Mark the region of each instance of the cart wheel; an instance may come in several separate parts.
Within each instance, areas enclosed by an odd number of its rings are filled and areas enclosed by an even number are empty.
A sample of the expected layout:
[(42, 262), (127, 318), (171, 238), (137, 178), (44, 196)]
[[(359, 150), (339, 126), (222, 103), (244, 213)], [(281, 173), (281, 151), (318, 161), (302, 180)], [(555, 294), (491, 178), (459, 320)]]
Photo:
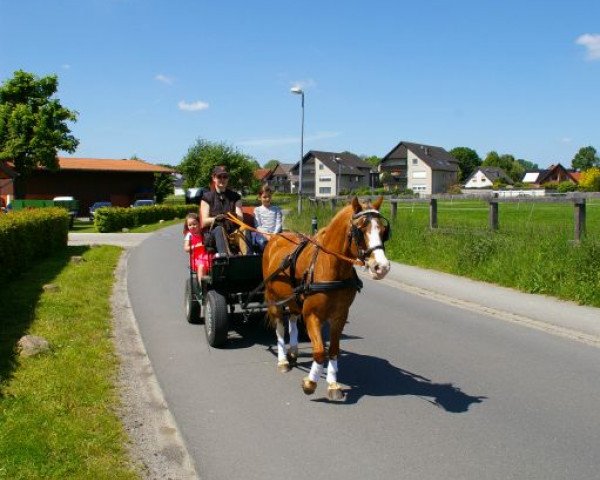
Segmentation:
[(208, 343), (212, 347), (220, 347), (224, 345), (227, 339), (229, 327), (227, 301), (225, 297), (214, 290), (211, 290), (207, 292), (204, 308), (205, 314), (205, 331)]
[(200, 304), (197, 300), (196, 295), (192, 286), (192, 279), (188, 277), (186, 281), (184, 302), (186, 318), (187, 321), (192, 324), (200, 323), (201, 319), (200, 310)]

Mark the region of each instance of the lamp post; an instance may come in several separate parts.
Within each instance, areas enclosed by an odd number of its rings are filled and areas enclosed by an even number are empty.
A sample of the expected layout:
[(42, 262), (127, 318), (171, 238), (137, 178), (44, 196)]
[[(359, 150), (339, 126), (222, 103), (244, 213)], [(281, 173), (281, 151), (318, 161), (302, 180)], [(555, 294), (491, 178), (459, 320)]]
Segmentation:
[(301, 153), (299, 167), (299, 174), (298, 197), (298, 206), (297, 204), (298, 213), (301, 214), (302, 212), (302, 190), (303, 174), (302, 176), (303, 168), (303, 148), (304, 126), (304, 91), (299, 87), (291, 87), (291, 93), (301, 95), (301, 106), (302, 110), (301, 123)]

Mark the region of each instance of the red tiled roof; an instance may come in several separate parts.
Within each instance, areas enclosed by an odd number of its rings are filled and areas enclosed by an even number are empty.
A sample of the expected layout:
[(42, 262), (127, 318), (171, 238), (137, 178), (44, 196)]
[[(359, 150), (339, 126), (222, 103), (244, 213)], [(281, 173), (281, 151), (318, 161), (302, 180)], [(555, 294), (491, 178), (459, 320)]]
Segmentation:
[(261, 168), (254, 171), (254, 177), (258, 180), (262, 180), (266, 177), (271, 173), (271, 169)]
[(106, 159), (84, 158), (77, 158), (59, 157), (60, 170), (80, 170), (103, 171), (119, 171), (142, 172), (167, 173), (174, 173), (173, 169), (164, 167), (157, 165), (148, 163), (142, 160), (128, 159)]

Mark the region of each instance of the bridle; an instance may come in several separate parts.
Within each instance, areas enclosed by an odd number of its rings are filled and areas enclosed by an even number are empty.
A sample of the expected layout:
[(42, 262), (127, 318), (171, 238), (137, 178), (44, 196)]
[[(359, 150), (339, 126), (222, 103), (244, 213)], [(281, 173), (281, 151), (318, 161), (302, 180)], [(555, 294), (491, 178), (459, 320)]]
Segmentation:
[[(358, 253), (357, 258), (364, 263), (376, 249), (381, 249), (385, 251), (385, 242), (390, 238), (390, 228), (389, 221), (377, 210), (369, 209), (353, 214), (350, 221), (351, 226), (348, 234), (348, 238), (350, 245), (354, 242), (357, 248)], [(382, 232), (380, 236), (381, 240), (381, 244), (367, 248), (365, 238), (365, 234), (362, 230), (368, 225), (370, 225), (372, 219), (379, 219), (382, 227)], [(360, 226), (358, 224), (361, 219), (365, 219)]]

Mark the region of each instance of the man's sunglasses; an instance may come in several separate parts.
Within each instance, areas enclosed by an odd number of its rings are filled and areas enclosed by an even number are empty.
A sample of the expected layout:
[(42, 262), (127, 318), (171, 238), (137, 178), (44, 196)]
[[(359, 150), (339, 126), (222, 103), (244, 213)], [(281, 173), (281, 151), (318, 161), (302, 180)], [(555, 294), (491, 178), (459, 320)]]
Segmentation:
[(229, 177), (229, 175), (227, 174), (220, 174), (215, 176), (218, 178), (221, 179), (228, 179)]

